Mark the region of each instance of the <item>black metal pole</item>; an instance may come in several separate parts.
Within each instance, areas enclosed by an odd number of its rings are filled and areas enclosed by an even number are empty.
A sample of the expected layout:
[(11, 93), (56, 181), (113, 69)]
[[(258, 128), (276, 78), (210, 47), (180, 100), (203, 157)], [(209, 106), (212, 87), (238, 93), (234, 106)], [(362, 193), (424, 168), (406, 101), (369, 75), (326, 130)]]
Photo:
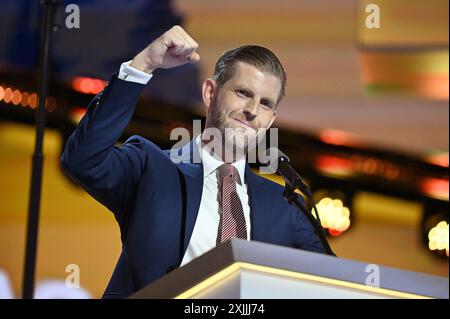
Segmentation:
[[(286, 184), (285, 189), (283, 195), (289, 203), (293, 205), (299, 209), (307, 218), (313, 227), (315, 233), (319, 238), (328, 255), (336, 256), (332, 250), (327, 240), (322, 227), (320, 223), (320, 219), (316, 220), (309, 209), (300, 200), (298, 196), (295, 192), (295, 188), (292, 187)], [(313, 206), (318, 217), (318, 213), (314, 203)]]
[(29, 198), (28, 215), (25, 254), (24, 273), (23, 277), (22, 296), (25, 299), (32, 299), (34, 294), (35, 272), (37, 248), (39, 217), (42, 178), (43, 158), (43, 151), (42, 153), (44, 132), (46, 123), (46, 110), (45, 106), (47, 97), (49, 77), (50, 61), (51, 34), (53, 26), (53, 19), (56, 6), (58, 0), (44, 0), (40, 2), (43, 7), (43, 16), (41, 34), (40, 59), (39, 102), (36, 117), (36, 127), (35, 146), (34, 153), (32, 157), (32, 168)]

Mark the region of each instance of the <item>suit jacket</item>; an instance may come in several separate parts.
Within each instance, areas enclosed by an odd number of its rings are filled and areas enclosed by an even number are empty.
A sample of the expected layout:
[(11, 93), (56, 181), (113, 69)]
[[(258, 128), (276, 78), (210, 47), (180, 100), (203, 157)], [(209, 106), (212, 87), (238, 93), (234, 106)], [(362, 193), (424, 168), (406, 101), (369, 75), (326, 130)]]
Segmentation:
[[(119, 80), (115, 74), (104, 90), (92, 100), (85, 115), (68, 141), (61, 157), (61, 164), (64, 171), (93, 197), (113, 212), (121, 230), (122, 252), (103, 298), (125, 298), (180, 265), (192, 234), (199, 208), (203, 184), (203, 166), (192, 161), (197, 148), (193, 140), (176, 151), (183, 161), (177, 165), (169, 158), (169, 151), (162, 150), (150, 141), (140, 136), (131, 136), (121, 147), (115, 145), (132, 116), (139, 95), (145, 85)], [(247, 164), (244, 177), (248, 187), (251, 222), (251, 240), (264, 242), (319, 252), (326, 252), (306, 218), (282, 197), (283, 187), (253, 173)]]

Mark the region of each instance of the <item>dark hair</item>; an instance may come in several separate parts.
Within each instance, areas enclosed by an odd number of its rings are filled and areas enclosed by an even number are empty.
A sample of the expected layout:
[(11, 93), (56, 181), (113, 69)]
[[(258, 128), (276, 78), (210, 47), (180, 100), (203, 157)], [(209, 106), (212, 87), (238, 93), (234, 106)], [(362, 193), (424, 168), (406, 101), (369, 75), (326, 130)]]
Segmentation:
[(235, 64), (237, 62), (243, 62), (251, 65), (262, 71), (273, 75), (280, 79), (281, 83), (281, 89), (277, 103), (284, 97), (287, 78), (283, 67), (281, 63), (274, 53), (268, 49), (260, 46), (252, 45), (248, 45), (225, 51), (215, 64), (213, 78), (220, 88), (225, 83), (233, 76)]

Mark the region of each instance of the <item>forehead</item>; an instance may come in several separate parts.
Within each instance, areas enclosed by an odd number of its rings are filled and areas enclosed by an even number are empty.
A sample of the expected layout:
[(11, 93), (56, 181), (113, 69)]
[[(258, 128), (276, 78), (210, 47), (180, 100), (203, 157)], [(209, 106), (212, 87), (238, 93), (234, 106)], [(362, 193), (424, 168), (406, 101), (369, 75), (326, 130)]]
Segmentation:
[(281, 82), (279, 78), (269, 73), (260, 70), (254, 66), (240, 61), (235, 63), (234, 67), (234, 71), (232, 77), (228, 81), (229, 84), (233, 86), (241, 86), (260, 91), (262, 93), (274, 95), (275, 99), (277, 97), (281, 89)]

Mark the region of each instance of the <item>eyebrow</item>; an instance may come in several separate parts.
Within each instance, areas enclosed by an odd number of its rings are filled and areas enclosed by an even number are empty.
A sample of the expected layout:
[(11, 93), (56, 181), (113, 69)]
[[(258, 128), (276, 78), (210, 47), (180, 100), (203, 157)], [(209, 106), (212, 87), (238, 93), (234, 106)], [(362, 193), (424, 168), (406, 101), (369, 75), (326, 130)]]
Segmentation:
[[(254, 92), (250, 89), (246, 87), (241, 85), (237, 85), (235, 88), (235, 90), (240, 90), (245, 91), (253, 96), (254, 96)], [(276, 105), (275, 101), (271, 98), (267, 97), (263, 97), (259, 100), (261, 101), (268, 102), (268, 103), (273, 109)]]

